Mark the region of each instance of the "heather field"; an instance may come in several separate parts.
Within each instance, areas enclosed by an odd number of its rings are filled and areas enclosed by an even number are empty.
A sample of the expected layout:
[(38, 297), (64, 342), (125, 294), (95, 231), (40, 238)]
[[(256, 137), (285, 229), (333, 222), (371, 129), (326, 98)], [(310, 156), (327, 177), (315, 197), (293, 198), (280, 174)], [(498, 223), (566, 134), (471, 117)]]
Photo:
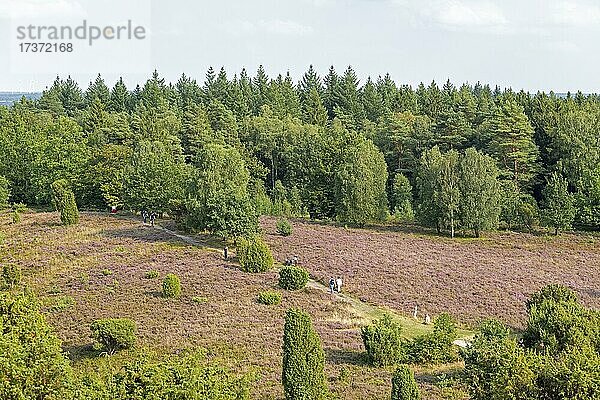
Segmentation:
[[(561, 282), (573, 287), (587, 306), (600, 307), (599, 281), (600, 255), (598, 237), (579, 235), (553, 237), (498, 233), (481, 240), (451, 239), (420, 233), (411, 233), (382, 229), (353, 229), (294, 220), (292, 236), (285, 237), (275, 234), (275, 218), (263, 218), (260, 223), (279, 263), (294, 253), (319, 282), (339, 274), (345, 278), (345, 290), (353, 299), (352, 303), (328, 294), (314, 282), (299, 292), (283, 292), (283, 303), (276, 306), (259, 305), (256, 300), (259, 291), (277, 289), (277, 273), (250, 274), (242, 272), (235, 261), (224, 261), (215, 239), (197, 235), (200, 246), (190, 244), (161, 229), (145, 226), (135, 219), (82, 212), (80, 224), (67, 228), (60, 225), (57, 213), (26, 213), (19, 225), (10, 224), (9, 214), (0, 214), (0, 226), (4, 234), (1, 259), (21, 265), (24, 282), (39, 296), (48, 321), (63, 342), (63, 347), (79, 371), (94, 371), (114, 367), (141, 352), (159, 357), (198, 347), (206, 348), (210, 358), (225, 364), (234, 371), (252, 376), (251, 399), (282, 399), (281, 372), (283, 317), (287, 307), (299, 307), (309, 312), (322, 341), (326, 356), (326, 372), (330, 388), (341, 399), (389, 399), (391, 369), (366, 366), (359, 328), (378, 315), (382, 308), (407, 317), (417, 303), (422, 314), (449, 311), (467, 326), (487, 315), (496, 316), (519, 328), (523, 321), (523, 302), (530, 293), (549, 282)], [(126, 316), (136, 322), (138, 330), (137, 348), (104, 358), (92, 349), (89, 326), (94, 319)], [(466, 399), (462, 388), (452, 385), (452, 376), (461, 366), (457, 364), (433, 368), (417, 367), (416, 377), (425, 399)], [(183, 293), (179, 299), (163, 299), (160, 294), (162, 278), (168, 273), (175, 273), (181, 278)], [(425, 332), (430, 328), (413, 321), (413, 326), (406, 326), (408, 334)], [(146, 278), (147, 271), (158, 271), (159, 278)], [(173, 224), (161, 220), (162, 225), (172, 228)]]
[(515, 328), (521, 328), (526, 319), (524, 303), (531, 293), (550, 283), (560, 283), (575, 289), (584, 305), (600, 308), (600, 237), (596, 235), (566, 234), (559, 236), (518, 233), (491, 233), (480, 239), (451, 239), (423, 232), (405, 232), (383, 227), (371, 229), (354, 229), (294, 220), (294, 235), (283, 237), (275, 233), (276, 218), (264, 218), (261, 225), (278, 260), (283, 260), (291, 254), (297, 254), (316, 280), (326, 282), (332, 274), (345, 277), (345, 289), (365, 302), (387, 306), (399, 312), (409, 315), (416, 304), (422, 312), (433, 315), (447, 311), (464, 323), (472, 325), (489, 316), (497, 317)]
[[(67, 228), (60, 226), (57, 213), (27, 213), (19, 225), (10, 224), (8, 214), (0, 214), (0, 225), (5, 236), (2, 251), (3, 260), (17, 263), (23, 269), (24, 283), (31, 287), (42, 301), (47, 319), (63, 342), (63, 347), (80, 370), (101, 370), (110, 366), (114, 367), (134, 354), (129, 350), (108, 358), (100, 356), (92, 350), (89, 326), (94, 319), (112, 317), (127, 317), (135, 320), (138, 328), (137, 352), (164, 355), (195, 347), (205, 347), (212, 358), (217, 359), (239, 373), (250, 373), (253, 377), (251, 398), (260, 399), (281, 399), (283, 395), (280, 380), (284, 313), (289, 306), (299, 307), (311, 313), (316, 330), (321, 337), (326, 355), (326, 372), (332, 391), (342, 399), (384, 399), (389, 396), (391, 371), (365, 365), (359, 327), (368, 320), (348, 304), (320, 290), (308, 288), (298, 292), (283, 292), (283, 303), (278, 306), (264, 306), (256, 302), (257, 293), (267, 289), (277, 289), (277, 273), (251, 274), (241, 272), (234, 262), (224, 262), (219, 251), (187, 245), (165, 232), (142, 225), (139, 221), (102, 215), (82, 213), (80, 225)], [(440, 388), (435, 385), (437, 373), (453, 371), (454, 366), (418, 370), (417, 377), (428, 398), (437, 399), (450, 389)], [(182, 297), (168, 300), (159, 296), (162, 276), (171, 272), (177, 274), (182, 282)], [(144, 274), (151, 270), (158, 271), (160, 278), (148, 279)]]

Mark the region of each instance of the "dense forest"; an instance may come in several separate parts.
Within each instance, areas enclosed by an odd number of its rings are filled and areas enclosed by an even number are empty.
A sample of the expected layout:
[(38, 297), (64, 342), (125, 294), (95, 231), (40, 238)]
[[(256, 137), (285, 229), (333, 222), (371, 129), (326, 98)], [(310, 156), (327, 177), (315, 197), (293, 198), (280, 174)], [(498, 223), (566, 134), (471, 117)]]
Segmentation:
[(188, 226), (228, 237), (238, 237), (256, 228), (256, 215), (269, 214), (331, 219), (359, 225), (388, 219), (413, 220), (441, 231), (479, 234), (481, 230), (503, 228), (531, 229), (540, 224), (559, 229), (600, 229), (600, 96), (579, 93), (575, 95), (533, 94), (483, 85), (421, 84), (416, 88), (396, 84), (389, 75), (360, 82), (351, 66), (339, 74), (332, 66), (323, 78), (311, 66), (298, 83), (288, 75), (270, 78), (261, 66), (253, 78), (244, 70), (232, 77), (222, 68), (218, 73), (210, 67), (202, 84), (183, 74), (175, 84), (166, 83), (156, 70), (146, 84), (128, 89), (121, 78), (111, 89), (100, 75), (83, 91), (72, 78), (57, 78), (38, 100), (22, 100), (9, 107), (0, 107), (0, 177), (11, 204), (42, 206), (52, 204), (52, 182), (66, 178), (81, 209), (101, 209), (114, 206), (136, 211), (147, 210), (169, 214)]

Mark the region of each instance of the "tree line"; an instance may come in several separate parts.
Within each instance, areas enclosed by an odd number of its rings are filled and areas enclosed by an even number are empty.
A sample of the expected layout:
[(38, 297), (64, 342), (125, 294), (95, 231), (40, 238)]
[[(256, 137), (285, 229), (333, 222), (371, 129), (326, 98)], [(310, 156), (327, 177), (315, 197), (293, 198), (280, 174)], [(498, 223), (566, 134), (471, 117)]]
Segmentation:
[(133, 210), (149, 209), (168, 213), (187, 225), (231, 238), (255, 230), (257, 214), (279, 214), (336, 220), (359, 225), (388, 218), (407, 219), (451, 233), (470, 230), (477, 236), (483, 230), (499, 227), (532, 229), (540, 222), (559, 230), (573, 227), (595, 229), (600, 228), (600, 98), (594, 95), (533, 94), (484, 85), (422, 84), (415, 88), (396, 84), (389, 75), (360, 82), (351, 66), (340, 74), (332, 67), (322, 78), (311, 66), (298, 83), (288, 75), (270, 78), (261, 66), (253, 77), (244, 70), (230, 78), (223, 67), (218, 73), (210, 67), (202, 84), (183, 74), (175, 84), (167, 83), (156, 71), (143, 85), (128, 89), (121, 78), (111, 89), (100, 75), (83, 91), (72, 78), (57, 78), (38, 100), (22, 100), (10, 107), (0, 107), (0, 176), (4, 176), (10, 188), (9, 202), (39, 206), (52, 203), (52, 182), (65, 178), (81, 208), (122, 207)]

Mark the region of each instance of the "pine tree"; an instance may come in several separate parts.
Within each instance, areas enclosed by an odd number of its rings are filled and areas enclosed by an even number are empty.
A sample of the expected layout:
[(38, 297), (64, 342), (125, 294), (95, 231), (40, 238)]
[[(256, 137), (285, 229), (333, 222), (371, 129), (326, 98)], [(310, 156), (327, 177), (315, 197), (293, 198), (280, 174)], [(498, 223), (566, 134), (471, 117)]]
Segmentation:
[(532, 183), (539, 169), (537, 163), (539, 151), (533, 140), (534, 131), (527, 117), (523, 112), (523, 107), (512, 101), (506, 101), (497, 108), (492, 117), (484, 123), (483, 132), (489, 139), (489, 151), (498, 161), (501, 172), (504, 178), (515, 180), (522, 188), (528, 188)]
[(103, 79), (99, 73), (94, 82), (90, 82), (89, 86), (85, 93), (84, 98), (84, 102), (86, 106), (90, 106), (97, 97), (104, 107), (105, 107), (109, 104), (110, 92)]
[(110, 95), (108, 110), (114, 112), (123, 112), (127, 111), (130, 103), (129, 97), (129, 93), (126, 86), (123, 81), (121, 76), (118, 81), (113, 88)]
[(253, 108), (254, 106), (253, 114), (257, 116), (260, 112), (263, 105), (267, 105), (269, 102), (269, 79), (262, 65), (260, 65), (257, 71), (256, 75), (252, 81), (253, 97)]
[(550, 177), (543, 191), (544, 207), (544, 215), (547, 223), (555, 229), (555, 235), (558, 235), (559, 230), (567, 230), (571, 228), (575, 216), (575, 212), (573, 195), (568, 192), (568, 185), (567, 180), (555, 171)]
[(327, 398), (328, 393), (324, 369), (324, 353), (321, 346), (320, 339), (312, 326), (310, 315), (300, 310), (291, 308), (286, 312), (283, 342), (283, 365), (282, 380), (286, 400), (322, 400)]

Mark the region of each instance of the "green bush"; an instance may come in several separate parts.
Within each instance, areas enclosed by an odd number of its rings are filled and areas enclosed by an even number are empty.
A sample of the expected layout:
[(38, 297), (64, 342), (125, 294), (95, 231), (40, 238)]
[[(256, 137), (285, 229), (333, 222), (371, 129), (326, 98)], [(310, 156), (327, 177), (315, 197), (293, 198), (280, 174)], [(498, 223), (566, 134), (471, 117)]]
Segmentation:
[(407, 365), (399, 365), (395, 371), (392, 378), (392, 387), (391, 400), (420, 400), (420, 392), (413, 373)]
[(283, 236), (290, 236), (292, 233), (292, 226), (290, 222), (286, 219), (282, 218), (277, 221), (276, 226), (276, 231)]
[(285, 318), (283, 345), (283, 365), (282, 380), (286, 400), (306, 399), (315, 400), (322, 400), (328, 398), (327, 383), (324, 372), (324, 354), (319, 337), (312, 327), (312, 323), (309, 315), (301, 310), (291, 308), (287, 312)]
[(146, 351), (132, 360), (128, 360), (116, 373), (111, 373), (98, 377), (90, 374), (86, 376), (79, 382), (76, 395), (73, 400), (161, 400), (165, 399), (192, 400), (249, 400), (249, 381), (252, 375), (237, 376), (220, 364), (207, 358), (205, 350), (196, 351), (159, 359)]
[(281, 293), (274, 291), (268, 290), (266, 291), (260, 292), (258, 296), (258, 302), (265, 305), (277, 305), (281, 303), (282, 297)]
[(92, 334), (92, 339), (96, 341), (95, 349), (103, 349), (109, 354), (113, 354), (118, 350), (132, 347), (135, 343), (136, 338), (135, 334), (136, 328), (134, 321), (126, 318), (119, 318), (115, 319), (100, 319), (93, 322), (90, 327)]
[(166, 275), (163, 281), (162, 287), (162, 291), (163, 297), (170, 298), (175, 298), (180, 296), (181, 292), (181, 286), (179, 278), (174, 274), (171, 273)]
[(555, 284), (551, 284), (544, 287), (537, 292), (533, 293), (530, 298), (526, 302), (526, 307), (528, 311), (534, 306), (538, 306), (547, 301), (577, 303), (577, 297), (574, 291), (567, 287), (561, 285)]
[(434, 328), (432, 333), (420, 336), (416, 338), (407, 345), (407, 359), (413, 363), (418, 364), (433, 364), (455, 362), (458, 358), (458, 354), (453, 342), (457, 337), (457, 331), (455, 323), (452, 317), (448, 313), (443, 313), (438, 316), (434, 322)]
[(251, 238), (240, 238), (237, 248), (237, 255), (242, 270), (246, 272), (264, 272), (269, 270), (272, 268), (274, 260), (270, 249), (266, 243), (260, 237), (256, 236)]
[(144, 276), (147, 279), (154, 279), (159, 277), (159, 272), (155, 270), (150, 270), (152, 271), (147, 271)]
[(67, 180), (63, 179), (58, 179), (51, 184), (52, 188), (54, 203), (56, 208), (60, 213), (61, 223), (64, 225), (76, 225), (79, 221), (79, 214), (73, 193), (70, 188)]
[(9, 199), (11, 194), (10, 187), (10, 183), (4, 176), (0, 176), (0, 210), (8, 209), (9, 205)]
[(71, 394), (69, 388), (73, 385), (72, 372), (68, 359), (63, 355), (60, 341), (54, 334), (46, 322), (44, 316), (39, 312), (38, 303), (31, 291), (19, 292), (0, 292), (0, 363), (0, 399), (71, 399)]
[(48, 308), (48, 312), (62, 312), (70, 308), (75, 305), (75, 299), (70, 296), (62, 296), (51, 299), (51, 303)]
[(393, 365), (404, 359), (405, 355), (405, 347), (406, 341), (401, 337), (402, 329), (401, 325), (395, 322), (389, 314), (385, 314), (381, 319), (375, 321), (370, 325), (362, 327), (361, 331), (363, 343), (366, 350), (369, 363), (376, 366), (386, 366)]
[(2, 286), (5, 288), (11, 289), (17, 286), (21, 281), (21, 270), (19, 266), (14, 264), (5, 264), (2, 269)]
[(309, 279), (309, 273), (304, 269), (300, 267), (296, 266), (285, 266), (280, 270), (279, 275), (279, 280), (278, 282), (280, 287), (286, 290), (297, 290), (301, 289), (305, 287)]

